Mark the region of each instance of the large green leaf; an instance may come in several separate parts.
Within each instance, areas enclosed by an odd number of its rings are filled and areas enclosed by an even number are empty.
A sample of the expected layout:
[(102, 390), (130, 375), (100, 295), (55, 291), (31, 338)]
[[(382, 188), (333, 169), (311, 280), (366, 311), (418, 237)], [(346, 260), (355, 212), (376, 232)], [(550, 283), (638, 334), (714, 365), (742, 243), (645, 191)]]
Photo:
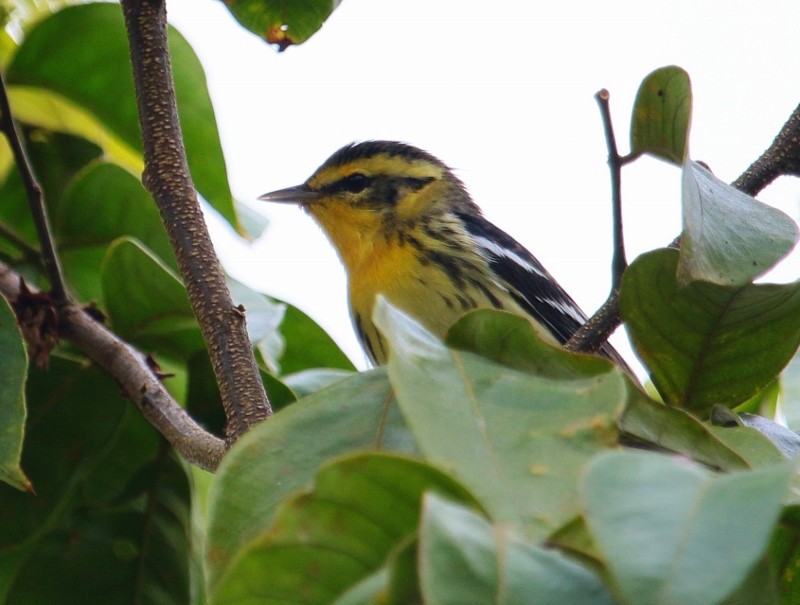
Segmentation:
[(540, 540), (578, 512), (576, 480), (587, 460), (594, 454), (617, 443), (616, 419), (629, 396), (622, 373), (612, 370), (598, 374), (596, 361), (591, 360), (568, 381), (516, 371), (467, 353), (447, 349), (425, 329), (380, 298), (374, 320), (390, 343), (389, 374), (400, 408), (424, 456), (435, 465), (448, 469), (478, 497), (495, 521), (511, 523), (533, 538)]
[(724, 470), (740, 470), (754, 467), (766, 457), (773, 461), (780, 458), (780, 454), (766, 438), (761, 438), (750, 429), (739, 427), (732, 429), (711, 427), (684, 410), (657, 403), (642, 396), (632, 398), (620, 420), (620, 427), (628, 438), (633, 437), (638, 444), (655, 445), (669, 451), (682, 454), (712, 467)]
[(291, 374), (307, 369), (324, 367), (352, 371), (356, 368), (331, 337), (313, 320), (298, 308), (287, 304), (285, 316), (280, 328), (285, 344), (280, 354), (280, 373), (284, 375)]
[[(51, 211), (57, 204), (71, 180), (89, 163), (95, 160), (102, 152), (98, 147), (82, 139), (60, 133), (36, 131), (24, 131), (26, 145), (29, 158), (35, 170), (44, 194), (46, 203)], [(14, 168), (8, 174), (0, 189), (0, 220), (15, 239), (23, 241), (31, 247), (38, 248), (38, 239), (36, 229), (31, 215), (29, 198), (22, 184), (18, 171)], [(14, 258), (24, 258), (15, 245), (8, 245), (5, 236), (0, 236), (0, 250), (5, 251)], [(46, 287), (46, 283), (36, 282), (41, 287)]]
[(492, 309), (479, 309), (470, 312), (459, 319), (448, 331), (446, 342), (451, 347), (472, 352), (513, 368), (553, 378), (571, 378), (577, 374), (587, 374), (593, 370), (598, 374), (607, 372), (611, 366), (608, 360), (592, 355), (576, 355), (556, 346), (542, 341), (529, 320), (519, 315)]
[(631, 150), (633, 154), (648, 153), (665, 160), (679, 165), (683, 164), (687, 149), (692, 107), (692, 97), (691, 86), (688, 74), (681, 67), (667, 66), (656, 70), (647, 76), (640, 85), (633, 108), (631, 131)]
[(0, 296), (0, 353), (0, 358), (4, 361), (0, 365), (0, 480), (24, 491), (32, 491), (32, 485), (20, 467), (20, 458), (22, 450), (26, 413), (24, 388), (27, 372), (27, 355), (14, 313), (6, 300)]
[(683, 284), (693, 281), (703, 281), (730, 286), (746, 285), (767, 271), (792, 250), (798, 240), (798, 227), (791, 218), (779, 210), (760, 202), (718, 179), (709, 170), (688, 159), (684, 164), (682, 184), (683, 225), (678, 273), (678, 282)]
[(127, 236), (139, 240), (173, 271), (177, 271), (177, 263), (157, 209), (139, 181), (117, 166), (103, 162), (91, 163), (74, 178), (55, 207), (52, 217), (53, 230), (61, 253), (63, 267), (72, 291), (81, 300), (102, 302), (101, 276), (98, 267), (112, 241)]
[(711, 605), (720, 602), (738, 587), (765, 552), (793, 473), (793, 465), (787, 463), (719, 476), (679, 459), (641, 452), (614, 452), (600, 455), (588, 466), (583, 487), (586, 520), (597, 547), (603, 556), (623, 603), (634, 605)]
[(146, 350), (158, 353), (165, 353), (179, 359), (187, 358), (193, 354), (204, 349), (204, 343), (190, 305), (186, 291), (178, 276), (138, 241), (128, 238), (121, 238), (110, 247), (102, 266), (102, 282), (106, 308), (115, 332), (126, 340), (134, 342)]
[[(142, 146), (130, 64), (128, 44), (120, 8), (116, 4), (96, 3), (66, 8), (43, 20), (30, 30), (8, 68), (7, 77), (10, 87), (23, 86), (26, 93), (50, 98), (50, 104), (40, 104), (38, 115), (24, 115), (29, 122), (53, 127), (53, 111), (61, 112), (61, 119), (70, 124), (82, 123), (81, 136), (110, 147), (112, 160), (118, 157), (117, 150), (134, 150), (141, 156)], [(170, 47), (178, 106), (190, 169), (198, 189), (202, 196), (236, 228), (237, 223), (214, 113), (201, 64), (184, 38), (175, 29), (169, 29)], [(75, 121), (75, 111), (81, 111), (84, 119)], [(130, 160), (121, 162), (130, 170)], [(37, 108), (27, 105), (29, 113)]]
[(697, 281), (679, 288), (676, 278), (678, 252), (674, 250), (658, 250), (641, 256), (625, 271), (620, 296), (620, 308), (635, 349), (651, 373), (652, 379), (666, 403), (687, 408), (704, 416), (716, 402), (732, 407), (756, 394), (773, 380), (793, 356), (800, 343), (800, 284), (784, 285), (749, 285), (741, 287), (726, 287)]
[(212, 602), (216, 605), (251, 603), (282, 605), (289, 603), (326, 605), (373, 574), (383, 566), (392, 550), (418, 529), (422, 496), (426, 491), (433, 490), (452, 499), (474, 504), (473, 497), (447, 475), (419, 461), (395, 456), (371, 453), (347, 456), (323, 466), (315, 477), (313, 488), (289, 499), (280, 506), (272, 523), (252, 542), (243, 549), (218, 586)]
[(228, 0), (225, 4), (241, 25), (271, 44), (276, 44), (282, 52), (290, 45), (303, 43), (315, 33), (338, 5), (341, 0), (306, 0), (302, 2), (295, 2), (291, 0)]
[(36, 486), (36, 495), (24, 494), (0, 484), (0, 598), (1, 602), (40, 605), (55, 603), (83, 603), (87, 605), (117, 603), (189, 604), (190, 600), (188, 574), (192, 548), (189, 541), (189, 488), (183, 466), (168, 452), (158, 436), (129, 401), (124, 400), (116, 384), (91, 365), (52, 356), (48, 371), (31, 368), (26, 391), (30, 409), (23, 458), (24, 468)]
[(391, 392), (384, 369), (354, 376), (296, 402), (244, 435), (224, 458), (216, 476), (210, 497), (209, 511), (208, 556), (210, 582), (213, 587), (240, 549), (268, 526), (279, 503), (291, 493), (309, 484), (319, 465), (329, 457), (357, 450), (383, 449), (400, 452), (414, 452), (414, 445), (392, 400)]
[(420, 576), (425, 603), (441, 605), (479, 605), (491, 603), (501, 605), (527, 605), (534, 602), (538, 605), (599, 605), (616, 603), (610, 592), (604, 587), (599, 578), (581, 566), (556, 552), (526, 543), (512, 531), (501, 525), (493, 525), (471, 510), (443, 499), (439, 495), (428, 494), (425, 498), (419, 541)]

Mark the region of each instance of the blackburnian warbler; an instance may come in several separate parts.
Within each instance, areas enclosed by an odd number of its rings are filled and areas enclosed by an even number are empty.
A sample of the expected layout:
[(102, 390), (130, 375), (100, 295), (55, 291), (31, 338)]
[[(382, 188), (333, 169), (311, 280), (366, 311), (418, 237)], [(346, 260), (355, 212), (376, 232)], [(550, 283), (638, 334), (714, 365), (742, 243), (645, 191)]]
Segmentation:
[[(350, 308), (354, 327), (367, 354), (376, 365), (385, 363), (389, 351), (371, 320), (373, 307), (378, 294), (416, 319), (440, 338), (465, 311), (484, 307), (507, 310), (530, 318), (541, 336), (550, 342), (564, 344), (587, 318), (580, 308), (528, 250), (485, 218), (460, 181), (444, 163), (423, 150), (399, 142), (373, 141), (347, 145), (333, 154), (304, 184), (262, 195), (259, 200), (298, 204), (317, 221), (336, 249), (347, 271)], [(607, 342), (598, 352), (624, 366), (625, 362)]]

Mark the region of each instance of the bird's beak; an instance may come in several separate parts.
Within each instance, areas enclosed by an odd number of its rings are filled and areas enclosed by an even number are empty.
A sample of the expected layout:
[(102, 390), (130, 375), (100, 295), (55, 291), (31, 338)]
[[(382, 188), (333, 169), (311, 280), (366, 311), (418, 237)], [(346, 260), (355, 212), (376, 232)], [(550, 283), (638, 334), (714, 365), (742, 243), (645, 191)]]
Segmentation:
[(320, 198), (319, 192), (311, 190), (306, 184), (300, 185), (279, 190), (264, 194), (257, 198), (261, 201), (280, 203), (307, 204), (316, 201)]

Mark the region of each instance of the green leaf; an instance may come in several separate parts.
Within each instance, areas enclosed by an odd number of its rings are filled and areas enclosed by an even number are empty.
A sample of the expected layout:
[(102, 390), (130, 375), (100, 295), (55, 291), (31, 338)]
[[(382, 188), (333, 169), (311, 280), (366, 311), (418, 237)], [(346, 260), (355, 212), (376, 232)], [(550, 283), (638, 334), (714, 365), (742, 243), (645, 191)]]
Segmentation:
[(208, 542), (209, 586), (214, 586), (239, 550), (268, 526), (279, 503), (291, 493), (307, 485), (322, 462), (332, 456), (364, 449), (384, 449), (401, 453), (414, 451), (413, 441), (404, 426), (396, 406), (392, 405), (391, 392), (384, 369), (354, 376), (290, 405), (243, 436), (224, 458), (215, 478), (210, 497)]
[[(34, 130), (24, 132), (28, 155), (42, 187), (50, 212), (56, 206), (69, 182), (89, 163), (95, 160), (102, 152), (98, 147), (84, 140), (68, 135)], [(39, 245), (35, 226), (31, 215), (29, 200), (16, 167), (8, 173), (0, 189), (0, 196), (4, 202), (0, 206), (0, 219), (16, 237), (35, 249)], [(2, 241), (2, 248), (14, 257), (21, 257), (19, 249)], [(46, 282), (34, 280), (36, 284), (46, 289)]]
[(682, 166), (686, 154), (691, 119), (692, 103), (691, 83), (688, 74), (678, 66), (669, 66), (655, 70), (644, 79), (638, 90), (633, 110), (631, 132), (631, 154), (649, 153), (659, 158)]
[(21, 123), (50, 131), (72, 135), (93, 143), (102, 149), (104, 157), (109, 161), (125, 169), (131, 174), (140, 174), (145, 169), (141, 149), (115, 132), (108, 123), (88, 109), (52, 90), (33, 86), (11, 85), (8, 92), (10, 104), (16, 120)]
[(798, 239), (798, 227), (791, 218), (779, 210), (760, 202), (718, 179), (709, 170), (688, 159), (683, 168), (683, 228), (678, 269), (678, 283), (683, 284), (693, 281), (702, 281), (731, 286), (743, 286), (766, 272), (793, 249)]
[[(760, 416), (752, 414), (745, 413), (740, 415), (742, 421), (745, 426), (750, 428), (769, 440), (785, 457), (792, 458), (800, 453), (800, 435), (789, 429), (782, 424)], [(768, 459), (768, 461), (777, 461), (777, 457), (773, 454)]]
[(782, 603), (786, 604), (799, 602), (800, 598), (800, 574), (796, 573), (800, 565), (800, 506), (795, 505), (785, 507), (778, 526), (775, 530), (770, 547), (769, 557), (772, 563), (782, 599)]
[(303, 2), (294, 2), (290, 0), (228, 0), (225, 4), (242, 26), (271, 44), (276, 44), (281, 52), (293, 44), (301, 44), (313, 35), (322, 25), (339, 4), (341, 0), (307, 0)]
[(434, 494), (428, 494), (425, 498), (419, 542), (420, 576), (425, 603), (440, 605), (478, 605), (490, 603), (509, 605), (528, 605), (534, 594), (537, 605), (585, 604), (589, 605), (612, 604), (616, 602), (597, 577), (586, 569), (556, 552), (527, 544), (506, 527), (492, 525), (476, 513), (462, 506), (449, 502)]
[(116, 332), (125, 339), (139, 342), (145, 349), (165, 351), (177, 357), (184, 357), (204, 349), (203, 341), (193, 315), (186, 291), (179, 278), (141, 243), (131, 238), (118, 239), (109, 249), (102, 267), (102, 281), (107, 308)]
[(307, 370), (283, 377), (285, 384), (300, 396), (309, 395), (323, 388), (331, 385), (353, 375), (353, 372), (343, 370), (319, 368), (321, 369), (315, 369)]
[(141, 243), (129, 238), (121, 238), (110, 247), (102, 266), (102, 282), (107, 309), (114, 331), (126, 340), (135, 342), (145, 350), (168, 354), (180, 359), (187, 358), (193, 354), (204, 349), (204, 343), (198, 326), (193, 315), (186, 291), (179, 278)]
[(641, 396), (632, 397), (620, 420), (620, 429), (628, 436), (635, 437), (637, 442), (649, 445), (655, 445), (669, 451), (685, 455), (697, 461), (722, 470), (737, 470), (749, 468), (748, 462), (741, 455), (731, 448), (705, 424), (684, 410), (660, 404)]
[(238, 281), (228, 277), (226, 281), (235, 305), (243, 305), (246, 316), (248, 333), (251, 344), (255, 346), (264, 340), (278, 338), (278, 330), (285, 317), (286, 305), (275, 301)]
[(20, 466), (26, 416), (25, 393), (25, 384), (27, 373), (28, 358), (14, 313), (5, 298), (0, 297), (0, 358), (4, 361), (0, 365), (0, 437), (0, 480), (22, 491), (32, 491), (33, 487)]
[[(111, 153), (109, 159), (129, 158), (132, 149), (141, 157), (142, 147), (129, 56), (129, 48), (119, 5), (94, 3), (66, 8), (39, 22), (31, 29), (13, 59), (7, 73), (8, 83), (22, 91), (47, 99), (48, 103), (29, 106), (38, 115), (24, 117), (32, 123), (52, 123), (52, 111), (74, 127), (79, 123), (81, 135), (100, 144), (105, 143)], [(185, 39), (174, 29), (169, 30), (169, 40), (177, 102), (190, 169), (199, 192), (229, 223), (238, 228), (214, 113), (201, 64)], [(120, 160), (121, 166), (130, 168), (131, 160)], [(76, 121), (76, 112), (80, 112), (82, 118)]]
[(165, 449), (156, 431), (144, 420), (140, 412), (120, 394), (119, 388), (96, 367), (54, 356), (47, 371), (31, 368), (27, 386), (29, 409), (23, 465), (37, 489), (36, 495), (24, 494), (0, 484), (0, 596), (4, 602), (43, 605), (53, 603), (81, 603), (87, 605), (136, 602), (172, 604), (189, 603), (188, 567), (193, 557), (189, 536), (189, 488), (183, 466)]
[(614, 452), (600, 455), (588, 466), (583, 486), (586, 521), (624, 603), (639, 605), (708, 605), (720, 602), (743, 582), (751, 569), (764, 554), (793, 474), (793, 466), (787, 463), (719, 476), (679, 459), (641, 452)]
[(232, 565), (214, 593), (213, 604), (218, 605), (247, 602), (278, 605), (290, 601), (321, 605), (327, 604), (380, 569), (393, 548), (415, 532), (419, 523), (421, 499), (426, 491), (433, 490), (459, 501), (476, 504), (468, 492), (444, 473), (419, 461), (383, 454), (361, 454), (343, 457), (323, 466), (316, 475), (312, 489), (290, 498), (280, 506), (271, 525), (243, 550)]
[(280, 369), (282, 375), (293, 374), (303, 370), (322, 367), (354, 371), (355, 367), (335, 342), (318, 324), (302, 311), (296, 307), (287, 304), (285, 316), (279, 330), (285, 339), (285, 347), (280, 355)]
[(572, 380), (560, 380), (518, 372), (470, 354), (447, 349), (420, 325), (380, 298), (374, 320), (390, 343), (389, 374), (400, 408), (426, 459), (440, 467), (448, 469), (473, 492), (490, 512), (493, 521), (512, 523), (534, 539), (542, 539), (578, 512), (576, 481), (583, 466), (593, 454), (615, 444), (617, 439), (616, 420), (628, 397), (626, 382), (617, 370), (597, 375), (595, 361), (588, 361), (582, 373), (576, 372)]
[(576, 355), (564, 349), (542, 341), (529, 320), (516, 314), (490, 309), (478, 309), (465, 314), (449, 329), (446, 340), (448, 346), (480, 355), (501, 364), (515, 369), (553, 378), (572, 378), (578, 373), (590, 373), (594, 371), (599, 374), (608, 372), (611, 366), (609, 361), (593, 355)]
[(795, 431), (800, 429), (800, 357), (796, 354), (782, 373), (779, 378), (780, 390), (780, 402), (781, 410), (785, 417), (787, 426)]
[(137, 239), (173, 271), (177, 271), (177, 263), (157, 209), (139, 181), (117, 166), (99, 161), (90, 164), (73, 179), (52, 213), (53, 230), (61, 252), (63, 267), (71, 289), (81, 300), (102, 302), (102, 289), (101, 276), (97, 269), (112, 241), (125, 236)]
[(772, 381), (793, 356), (800, 343), (800, 284), (784, 285), (749, 285), (737, 288), (697, 282), (679, 288), (676, 279), (678, 252), (674, 250), (659, 250), (641, 256), (625, 271), (620, 296), (620, 308), (635, 350), (650, 371), (653, 382), (666, 403), (687, 408), (701, 415), (707, 414), (713, 404), (720, 403), (732, 408), (753, 396)]

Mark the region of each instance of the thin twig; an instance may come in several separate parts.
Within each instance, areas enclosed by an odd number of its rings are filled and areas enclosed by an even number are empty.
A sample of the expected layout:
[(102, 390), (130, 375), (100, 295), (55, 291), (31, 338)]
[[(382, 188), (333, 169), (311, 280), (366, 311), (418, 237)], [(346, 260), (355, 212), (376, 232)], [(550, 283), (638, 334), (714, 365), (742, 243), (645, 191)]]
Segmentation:
[(13, 118), (4, 78), (0, 73), (0, 127), (6, 136), (13, 153), (15, 162), (28, 198), (40, 244), (42, 261), (49, 278), (51, 289), (51, 295), (57, 304), (65, 303), (68, 299), (67, 290), (48, 217), (42, 188), (37, 180), (19, 131)]
[(181, 275), (187, 288), (192, 307), (206, 342), (227, 418), (226, 434), (229, 441), (234, 441), (252, 426), (272, 413), (250, 346), (243, 313), (235, 308), (207, 230), (189, 172), (178, 118), (167, 39), (166, 10), (164, 0), (121, 0), (130, 47), (140, 124), (144, 143), (145, 167), (143, 181), (159, 208), (179, 264)]
[(595, 99), (599, 106), (603, 123), (608, 153), (608, 163), (611, 180), (614, 252), (612, 262), (612, 293), (619, 289), (622, 277), (627, 265), (624, 242), (621, 193), (621, 175), (622, 159), (619, 155), (612, 123), (609, 104), (610, 94), (605, 88), (595, 94)]
[[(74, 303), (65, 303), (57, 311), (58, 333), (76, 346), (110, 375), (136, 404), (146, 418), (175, 448), (187, 461), (210, 471), (215, 470), (225, 451), (225, 442), (202, 429), (169, 394), (150, 368), (145, 357), (128, 344), (121, 340)], [(0, 263), (0, 293), (11, 302), (19, 301), (22, 281), (21, 275)], [(28, 294), (36, 291), (28, 286)]]

